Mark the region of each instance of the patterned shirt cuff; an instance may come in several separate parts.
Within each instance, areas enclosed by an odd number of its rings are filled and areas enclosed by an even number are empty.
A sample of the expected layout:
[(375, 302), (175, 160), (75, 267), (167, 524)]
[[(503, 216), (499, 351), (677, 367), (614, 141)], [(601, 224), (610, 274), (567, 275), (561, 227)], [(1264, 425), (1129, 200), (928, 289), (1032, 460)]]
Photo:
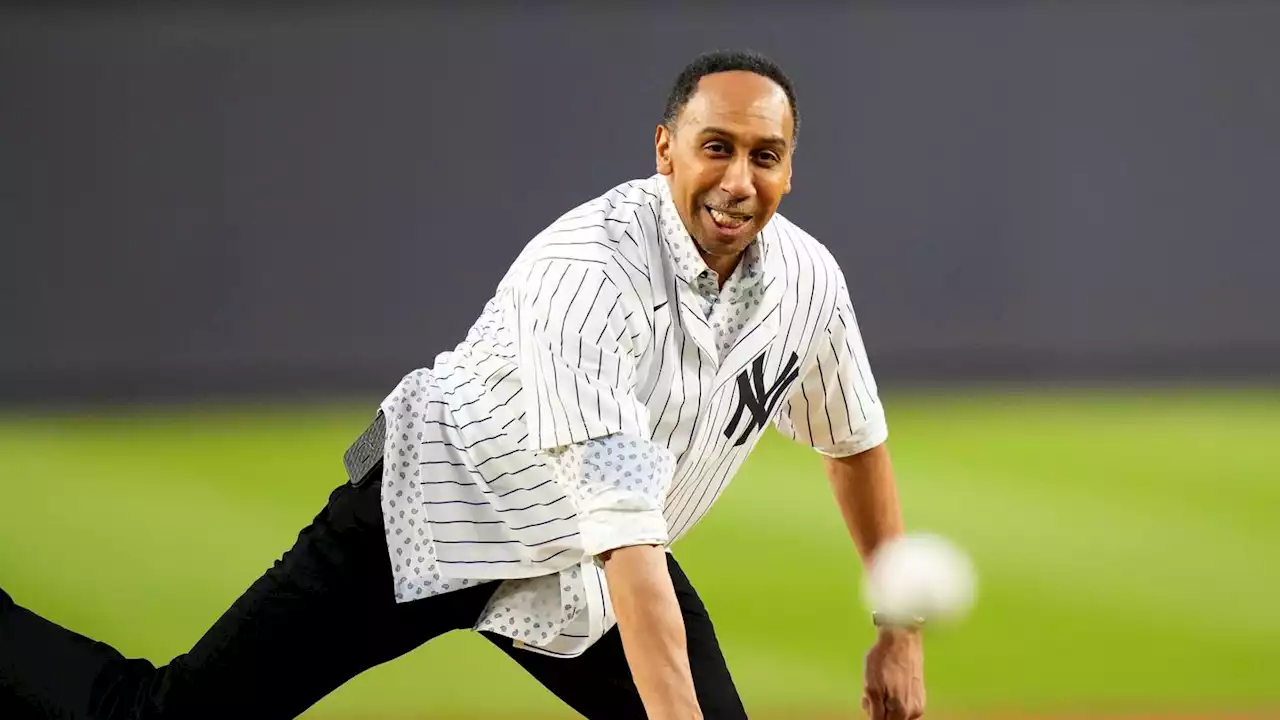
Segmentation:
[(587, 554), (595, 555), (620, 547), (643, 544), (666, 545), (669, 538), (667, 525), (663, 514), (663, 501), (674, 470), (674, 456), (666, 449), (638, 436), (619, 434), (571, 445), (558, 454), (558, 474), (563, 485), (569, 490), (579, 512), (581, 541)]
[(666, 546), (669, 538), (666, 522), (661, 510), (624, 510), (603, 508), (582, 514), (579, 525), (579, 531), (584, 552), (594, 556), (619, 548), (637, 545), (649, 545)]

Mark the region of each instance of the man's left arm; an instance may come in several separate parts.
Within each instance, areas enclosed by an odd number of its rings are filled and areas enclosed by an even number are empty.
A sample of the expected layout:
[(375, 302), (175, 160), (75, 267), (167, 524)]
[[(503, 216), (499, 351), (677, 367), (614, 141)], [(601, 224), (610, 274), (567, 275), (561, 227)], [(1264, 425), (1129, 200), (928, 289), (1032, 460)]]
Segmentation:
[[(887, 444), (881, 444), (851, 456), (824, 458), (825, 467), (833, 493), (850, 534), (865, 564), (869, 563), (875, 552), (884, 542), (902, 534), (904, 527)], [(923, 653), (919, 630), (907, 628), (880, 627), (876, 644), (866, 658), (863, 706), (872, 719), (913, 720), (923, 715), (925, 696), (923, 677)]]
[(869, 563), (875, 551), (886, 541), (901, 535), (905, 530), (887, 444), (882, 443), (865, 451), (845, 457), (824, 457), (824, 464), (831, 488), (846, 525), (864, 564)]
[[(849, 296), (842, 280), (837, 305), (815, 360), (791, 392), (775, 424), (784, 435), (811, 446), (824, 456), (824, 465), (831, 488), (854, 544), (865, 566), (884, 542), (904, 533), (904, 524), (887, 443), (888, 432), (885, 414)], [(911, 720), (922, 717), (924, 701), (922, 642), (916, 629), (880, 627), (877, 640), (866, 659), (863, 705), (873, 720)]]

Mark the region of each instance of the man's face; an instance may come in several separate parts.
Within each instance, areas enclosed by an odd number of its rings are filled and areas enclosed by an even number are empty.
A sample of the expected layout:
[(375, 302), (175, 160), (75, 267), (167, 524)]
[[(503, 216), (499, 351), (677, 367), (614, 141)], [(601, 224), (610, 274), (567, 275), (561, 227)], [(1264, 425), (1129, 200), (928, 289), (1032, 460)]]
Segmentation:
[(657, 128), (656, 144), (658, 173), (668, 176), (674, 200), (682, 220), (705, 257), (731, 257), (741, 253), (768, 222), (790, 188), (794, 120), (785, 92), (773, 81), (750, 72), (734, 71), (705, 75), (675, 123), (674, 133), (663, 124)]

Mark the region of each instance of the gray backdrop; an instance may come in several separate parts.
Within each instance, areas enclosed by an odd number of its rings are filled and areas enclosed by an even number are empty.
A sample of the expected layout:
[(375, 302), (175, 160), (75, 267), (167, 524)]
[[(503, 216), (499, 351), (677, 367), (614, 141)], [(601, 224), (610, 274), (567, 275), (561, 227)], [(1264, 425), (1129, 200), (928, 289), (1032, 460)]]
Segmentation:
[(521, 244), (563, 211), (617, 183), (653, 172), (652, 136), (670, 81), (688, 59), (707, 48), (748, 46), (771, 54), (794, 76), (804, 121), (793, 192), (780, 210), (828, 244), (846, 271), (875, 365), (885, 382), (979, 378), (1271, 377), (1280, 364), (1280, 221), (1280, 2), (898, 2), (846, 7), (838, 2), (591, 5), (482, 2), (465, 9), (390, 3), (258, 10), (149, 4), (118, 10), (12, 8), (0, 12), (0, 398), (17, 399), (361, 392), (377, 394), (460, 339)]

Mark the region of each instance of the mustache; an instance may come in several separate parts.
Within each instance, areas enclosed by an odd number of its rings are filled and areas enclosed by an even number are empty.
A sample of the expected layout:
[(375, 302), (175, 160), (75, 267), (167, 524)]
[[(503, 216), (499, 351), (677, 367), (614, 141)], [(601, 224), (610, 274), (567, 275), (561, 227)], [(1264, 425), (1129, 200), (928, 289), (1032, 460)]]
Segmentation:
[(742, 216), (751, 215), (755, 214), (749, 203), (716, 202), (708, 199), (703, 204), (712, 209), (728, 214)]

